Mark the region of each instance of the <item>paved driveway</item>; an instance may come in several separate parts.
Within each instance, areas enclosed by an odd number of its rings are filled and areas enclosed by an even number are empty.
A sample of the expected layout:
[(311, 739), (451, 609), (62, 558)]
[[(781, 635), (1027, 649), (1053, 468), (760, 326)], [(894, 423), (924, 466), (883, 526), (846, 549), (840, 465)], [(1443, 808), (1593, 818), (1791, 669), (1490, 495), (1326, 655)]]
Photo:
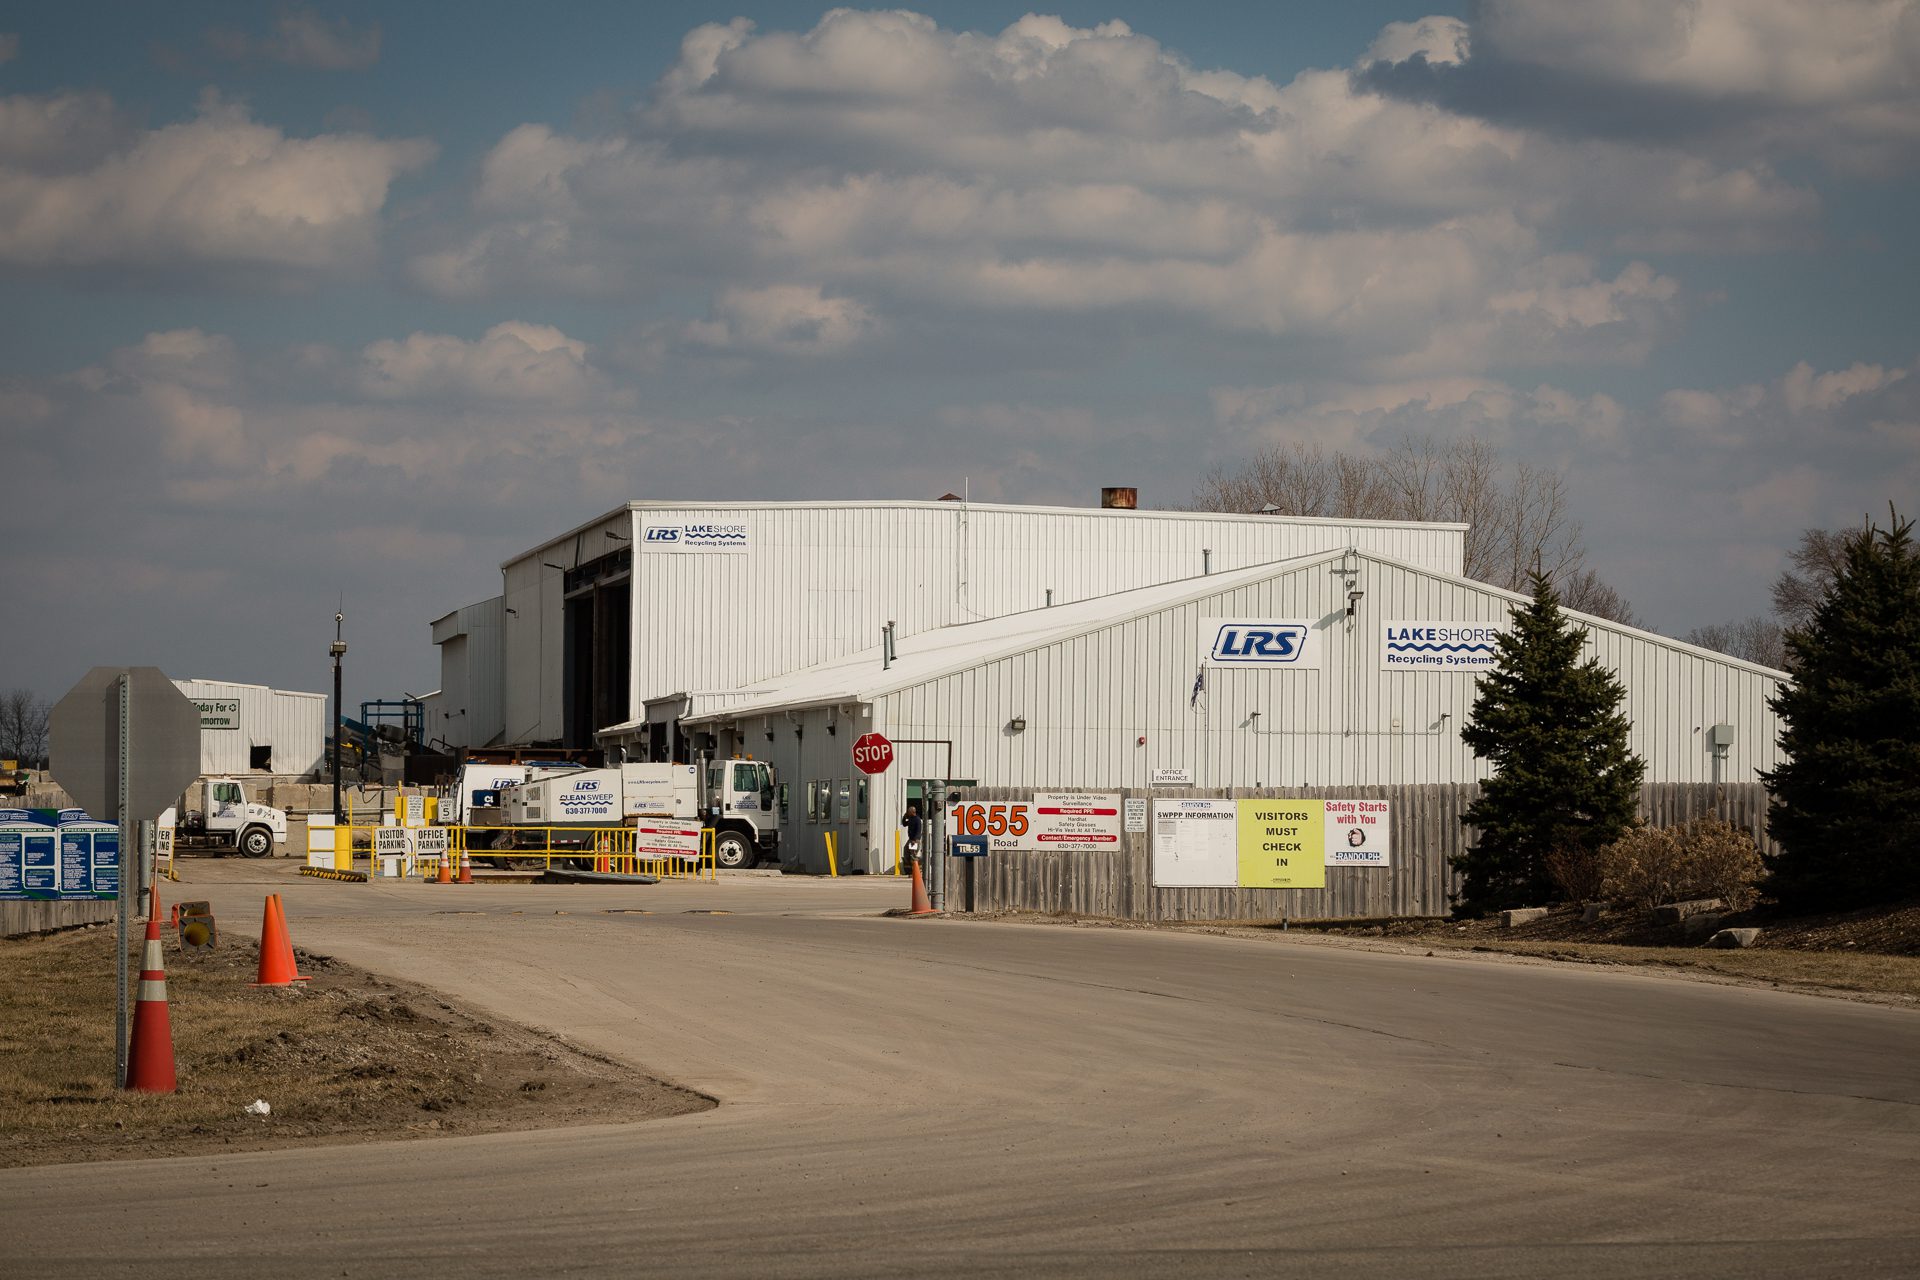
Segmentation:
[(1309, 944), (1116, 930), (877, 918), (906, 895), (897, 881), (746, 877), (629, 889), (337, 884), (297, 879), (284, 864), (190, 862), (181, 895), (213, 898), (224, 930), (256, 929), (263, 892), (282, 891), (297, 944), (434, 985), (499, 1014), (549, 1028), (722, 1099), (718, 1110), (649, 1124), (0, 1173), (4, 1274), (277, 1275), (611, 1274), (730, 1275), (1913, 1276), (1920, 1258), (1920, 1015), (1903, 1010), (1623, 972), (1370, 953)]

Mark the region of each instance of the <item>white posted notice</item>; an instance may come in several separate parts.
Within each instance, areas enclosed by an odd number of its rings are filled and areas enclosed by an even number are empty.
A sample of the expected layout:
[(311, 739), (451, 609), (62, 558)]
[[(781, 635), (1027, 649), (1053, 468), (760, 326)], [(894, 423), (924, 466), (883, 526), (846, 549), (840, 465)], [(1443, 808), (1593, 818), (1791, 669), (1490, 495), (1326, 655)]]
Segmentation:
[(698, 823), (663, 819), (642, 818), (636, 822), (634, 851), (639, 858), (678, 858), (684, 860), (697, 860), (701, 851), (701, 827)]
[(1389, 802), (1382, 800), (1352, 799), (1328, 799), (1324, 802), (1324, 835), (1325, 865), (1390, 867), (1390, 841)]
[(1238, 810), (1236, 800), (1154, 800), (1152, 806), (1152, 883), (1157, 887), (1233, 887), (1238, 882)]
[(1118, 848), (1121, 834), (1121, 796), (1117, 793), (1036, 792), (1034, 796), (1030, 832), (1031, 847), (1039, 851), (1070, 852), (1099, 852)]

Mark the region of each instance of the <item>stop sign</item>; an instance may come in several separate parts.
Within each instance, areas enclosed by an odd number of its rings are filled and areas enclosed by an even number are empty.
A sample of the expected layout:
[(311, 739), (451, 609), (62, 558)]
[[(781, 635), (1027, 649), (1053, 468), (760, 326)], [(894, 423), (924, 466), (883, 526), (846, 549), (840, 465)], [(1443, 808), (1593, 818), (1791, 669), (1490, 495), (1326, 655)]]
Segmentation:
[[(57, 703), (50, 714), (50, 763), (53, 776), (96, 820), (119, 821), (120, 762), (123, 750), (129, 761), (129, 822), (157, 818), (200, 773), (200, 712), (157, 667), (95, 667)], [(118, 681), (123, 674), (129, 681), (128, 742), (120, 741), (121, 712)]]
[(875, 732), (868, 732), (859, 737), (853, 745), (853, 762), (858, 769), (867, 774), (877, 774), (889, 768), (894, 758), (894, 745), (884, 736)]

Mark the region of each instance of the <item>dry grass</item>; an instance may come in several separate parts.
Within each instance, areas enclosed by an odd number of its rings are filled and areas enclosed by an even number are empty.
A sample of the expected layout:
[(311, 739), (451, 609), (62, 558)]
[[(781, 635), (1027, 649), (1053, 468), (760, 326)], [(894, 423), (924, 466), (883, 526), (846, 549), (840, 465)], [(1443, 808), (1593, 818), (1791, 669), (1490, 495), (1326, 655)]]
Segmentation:
[[(45, 938), (0, 942), (0, 1166), (445, 1133), (649, 1118), (701, 1109), (711, 1102), (523, 1028), (495, 1025), (408, 984), (393, 982), (320, 957), (302, 956), (301, 970), (315, 981), (295, 988), (254, 988), (258, 954), (252, 945), (187, 956), (167, 944), (168, 987), (179, 1087), (174, 1095), (127, 1094), (114, 1087), (114, 931), (96, 927)], [(270, 1118), (245, 1114), (255, 1098), (271, 1103)]]
[(1785, 987), (1876, 994), (1920, 1001), (1920, 958), (1869, 953), (1826, 953), (1786, 950), (1732, 950), (1524, 940), (1477, 939), (1469, 942), (1433, 937), (1430, 944), (1482, 951), (1593, 963), (1652, 966), (1723, 975)]

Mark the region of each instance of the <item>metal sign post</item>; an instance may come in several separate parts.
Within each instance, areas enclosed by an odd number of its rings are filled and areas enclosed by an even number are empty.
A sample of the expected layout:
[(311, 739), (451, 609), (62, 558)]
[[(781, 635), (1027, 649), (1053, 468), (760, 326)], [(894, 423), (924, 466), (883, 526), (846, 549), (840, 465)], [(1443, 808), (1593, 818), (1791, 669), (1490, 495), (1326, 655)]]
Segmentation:
[(116, 1057), (118, 1084), (125, 1087), (127, 1071), (130, 925), (144, 877), (144, 848), (138, 837), (146, 823), (175, 801), (200, 772), (200, 719), (198, 710), (159, 669), (151, 667), (94, 667), (54, 707), (49, 721), (52, 774), (90, 816), (119, 826), (117, 870)]
[(122, 1089), (126, 1088), (128, 1067), (128, 1021), (130, 918), (134, 897), (136, 877), (129, 874), (133, 833), (138, 826), (130, 805), (132, 720), (130, 676), (123, 672), (117, 677), (118, 715), (118, 782), (116, 798), (119, 832), (117, 859), (118, 870), (116, 998), (116, 1085)]

